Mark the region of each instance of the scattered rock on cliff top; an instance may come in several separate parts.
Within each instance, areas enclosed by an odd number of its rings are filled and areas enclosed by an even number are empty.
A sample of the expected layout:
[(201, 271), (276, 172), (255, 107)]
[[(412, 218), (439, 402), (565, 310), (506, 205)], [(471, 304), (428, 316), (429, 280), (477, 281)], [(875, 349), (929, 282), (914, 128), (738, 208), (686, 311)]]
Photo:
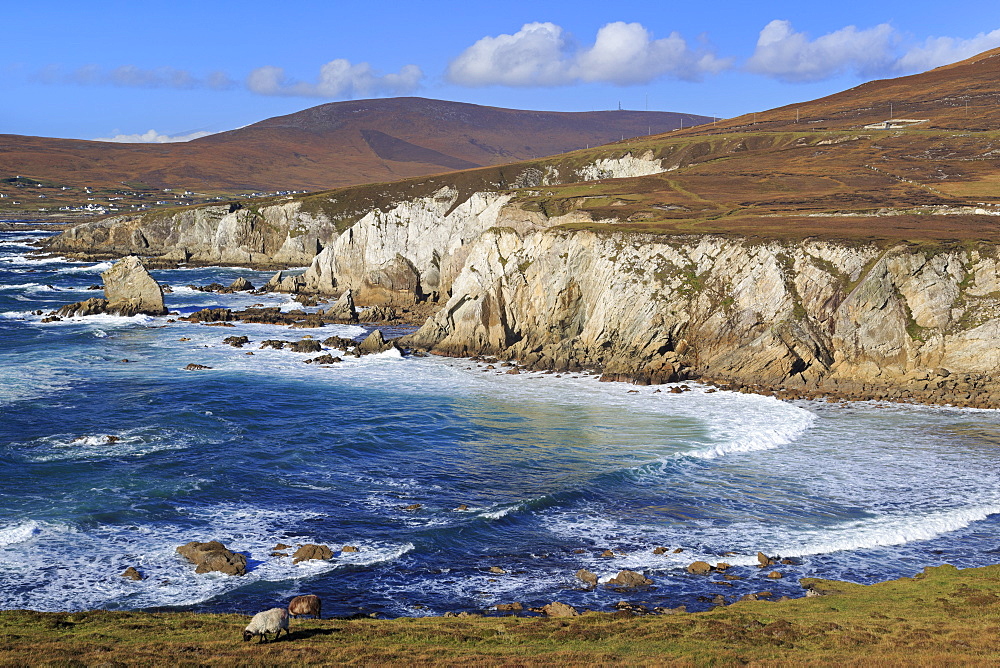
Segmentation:
[(629, 570), (621, 570), (615, 577), (608, 580), (606, 584), (610, 586), (625, 587), (636, 587), (650, 585), (654, 582), (640, 573)]
[(232, 575), (246, 575), (246, 556), (229, 550), (220, 541), (199, 542), (193, 541), (176, 548), (177, 553), (196, 565), (196, 573), (220, 572)]
[(108, 311), (124, 314), (128, 311), (153, 315), (163, 315), (167, 313), (164, 303), (162, 288), (149, 273), (137, 256), (127, 256), (101, 274), (104, 284), (105, 296), (109, 302)]
[(313, 560), (328, 560), (332, 558), (333, 554), (332, 550), (327, 545), (307, 544), (299, 547), (293, 555), (293, 563), (298, 563), (302, 561)]

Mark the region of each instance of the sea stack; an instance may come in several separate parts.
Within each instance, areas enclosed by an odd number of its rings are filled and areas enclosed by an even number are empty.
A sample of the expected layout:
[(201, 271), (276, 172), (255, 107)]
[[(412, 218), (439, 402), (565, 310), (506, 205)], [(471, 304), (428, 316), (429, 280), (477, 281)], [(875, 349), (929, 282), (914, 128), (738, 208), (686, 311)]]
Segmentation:
[(117, 312), (123, 315), (132, 315), (140, 313), (152, 315), (163, 315), (167, 313), (165, 306), (162, 288), (150, 274), (137, 256), (126, 256), (102, 274), (105, 296), (109, 303), (108, 312)]

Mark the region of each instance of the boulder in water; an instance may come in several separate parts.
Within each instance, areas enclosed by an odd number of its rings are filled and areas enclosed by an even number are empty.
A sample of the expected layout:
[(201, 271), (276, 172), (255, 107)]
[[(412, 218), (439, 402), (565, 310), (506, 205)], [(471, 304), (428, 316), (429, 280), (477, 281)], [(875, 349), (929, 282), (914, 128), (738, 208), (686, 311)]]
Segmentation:
[(639, 572), (628, 570), (622, 570), (613, 578), (607, 581), (608, 586), (631, 588), (650, 585), (654, 583)]
[(150, 274), (137, 256), (127, 256), (101, 274), (104, 284), (105, 296), (109, 303), (108, 312), (118, 313), (124, 315), (144, 314), (155, 315), (164, 315), (168, 312), (165, 307), (162, 288)]
[(328, 560), (332, 558), (333, 554), (332, 550), (327, 545), (307, 544), (299, 547), (293, 555), (293, 563), (298, 563), (302, 561), (313, 560)]
[(229, 550), (220, 541), (199, 542), (193, 541), (176, 548), (177, 553), (196, 565), (196, 573), (220, 572), (228, 574), (241, 576), (246, 574), (246, 556)]

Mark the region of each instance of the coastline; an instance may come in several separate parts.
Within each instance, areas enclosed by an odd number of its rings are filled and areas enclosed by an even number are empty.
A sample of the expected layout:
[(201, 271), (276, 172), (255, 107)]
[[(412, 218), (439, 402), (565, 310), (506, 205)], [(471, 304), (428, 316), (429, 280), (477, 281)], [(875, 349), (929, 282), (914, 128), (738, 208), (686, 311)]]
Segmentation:
[(37, 613), (26, 611), (0, 611), (0, 636), (14, 641), (0, 646), (0, 662), (7, 665), (79, 662), (88, 665), (152, 665), (197, 663), (201, 665), (268, 664), (314, 665), (335, 663), (396, 666), (491, 665), (589, 666), (594, 665), (753, 665), (784, 666), (817, 665), (995, 665), (1000, 655), (993, 639), (1000, 614), (1000, 565), (961, 570), (947, 565), (927, 568), (914, 576), (867, 586), (823, 580), (807, 581), (815, 596), (778, 602), (748, 601), (703, 612), (639, 616), (628, 610), (557, 618), (497, 616), (400, 618), (392, 620), (350, 619), (293, 619), (288, 636), (263, 645), (241, 642), (239, 635), (249, 617), (238, 614), (91, 611), (74, 613)]

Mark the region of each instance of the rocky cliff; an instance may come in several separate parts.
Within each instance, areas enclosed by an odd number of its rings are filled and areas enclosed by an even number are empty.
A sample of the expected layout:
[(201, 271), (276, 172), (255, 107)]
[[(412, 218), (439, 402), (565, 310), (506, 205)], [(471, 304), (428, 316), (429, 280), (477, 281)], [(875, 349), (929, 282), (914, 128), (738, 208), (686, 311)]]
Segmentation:
[(747, 386), (823, 392), (859, 397), (913, 398), (973, 405), (1000, 405), (1000, 392), (990, 380), (1000, 365), (1000, 279), (997, 246), (984, 244), (950, 248), (820, 241), (780, 242), (716, 236), (662, 237), (549, 229), (520, 233), (513, 229), (492, 229), (479, 239), (454, 283), (451, 298), (408, 342), (445, 355), (488, 353), (519, 360), (531, 367), (561, 370), (595, 369), (608, 378), (654, 383), (696, 378)]

